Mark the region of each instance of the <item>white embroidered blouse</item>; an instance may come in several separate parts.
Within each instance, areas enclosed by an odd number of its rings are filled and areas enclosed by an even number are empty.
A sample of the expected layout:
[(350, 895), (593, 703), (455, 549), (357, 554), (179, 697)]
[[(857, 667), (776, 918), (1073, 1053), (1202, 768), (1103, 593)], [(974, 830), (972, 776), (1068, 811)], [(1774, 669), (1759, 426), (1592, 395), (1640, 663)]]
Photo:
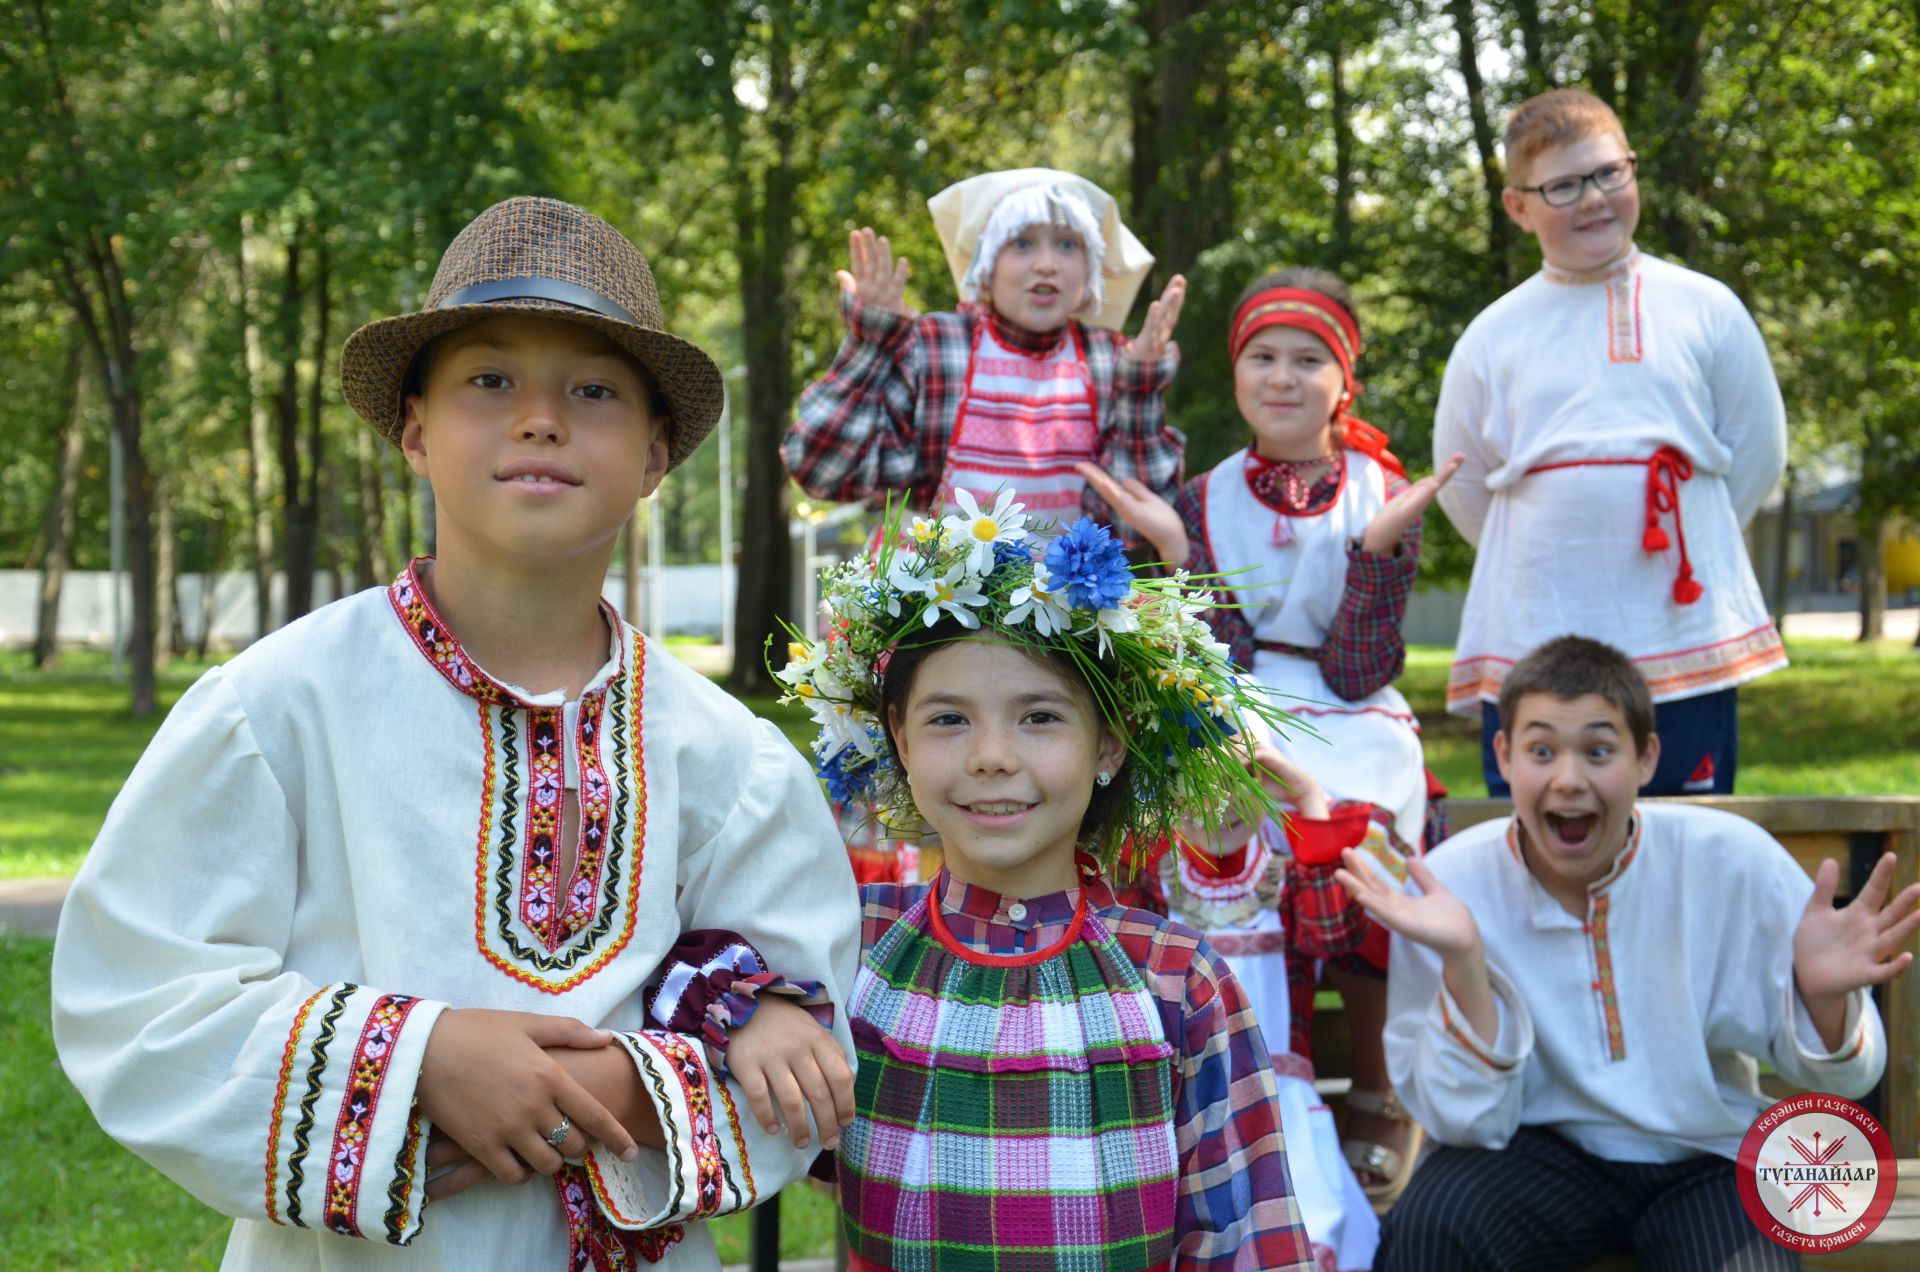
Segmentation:
[[(765, 1133), (695, 1040), (647, 1027), (639, 992), (683, 928), (725, 928), (744, 934), (780, 973), (819, 981), (841, 1003), (859, 952), (857, 893), (830, 814), (806, 763), (777, 730), (616, 620), (610, 660), (574, 705), (493, 681), (440, 623), (419, 586), (415, 564), (395, 584), (329, 604), (204, 675), (175, 706), (116, 800), (63, 912), (53, 966), (55, 1039), (65, 1068), (106, 1130), (206, 1203), (236, 1218), (224, 1266), (250, 1269), (477, 1268), (564, 1270), (615, 1246), (672, 1269), (718, 1266), (701, 1220), (746, 1207), (801, 1175), (813, 1155)], [(616, 1031), (653, 1099), (668, 1142), (630, 1166), (609, 1155), (515, 1188), (490, 1181), (430, 1206), (424, 1196), (426, 1121), (415, 1109), (415, 1086), (430, 1029), (448, 1006), (559, 1013)], [(557, 894), (564, 787), (578, 791), (576, 883)], [(851, 1051), (843, 1018), (834, 1036)]]
[(1731, 813), (1679, 805), (1641, 804), (1628, 845), (1609, 874), (1590, 886), (1588, 914), (1573, 916), (1547, 894), (1522, 861), (1510, 818), (1478, 825), (1443, 843), (1425, 858), (1437, 877), (1467, 905), (1479, 925), (1495, 992), (1499, 1037), (1480, 1039), (1444, 986), (1438, 955), (1395, 935), (1389, 961), (1389, 1012), (1384, 1041), (1393, 1086), (1410, 1112), (1444, 1144), (1499, 1149), (1521, 1125), (1552, 1126), (1594, 1156), (1623, 1161), (1670, 1161), (1704, 1153), (1735, 1158), (1744, 1132), (1770, 1101), (1758, 1093), (1757, 1059), (1794, 1085), (1855, 1099), (1872, 1089), (1885, 1066), (1886, 1042), (1880, 1016), (1865, 989), (1850, 996), (1841, 1046), (1828, 1052), (1793, 986), (1793, 933), (1814, 886), (1803, 870), (1764, 829)]

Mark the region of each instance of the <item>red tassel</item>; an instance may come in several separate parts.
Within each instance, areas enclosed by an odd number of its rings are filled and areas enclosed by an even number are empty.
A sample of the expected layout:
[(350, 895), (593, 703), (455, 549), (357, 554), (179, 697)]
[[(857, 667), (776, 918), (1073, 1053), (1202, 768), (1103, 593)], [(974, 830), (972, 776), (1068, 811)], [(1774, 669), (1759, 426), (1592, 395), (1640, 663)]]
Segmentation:
[(1666, 551), (1670, 546), (1670, 541), (1662, 528), (1657, 523), (1649, 523), (1643, 535), (1643, 548), (1650, 553), (1656, 553)]
[(1704, 592), (1704, 587), (1692, 577), (1690, 571), (1676, 578), (1673, 587), (1673, 595), (1676, 602), (1682, 605), (1689, 605), (1698, 601)]

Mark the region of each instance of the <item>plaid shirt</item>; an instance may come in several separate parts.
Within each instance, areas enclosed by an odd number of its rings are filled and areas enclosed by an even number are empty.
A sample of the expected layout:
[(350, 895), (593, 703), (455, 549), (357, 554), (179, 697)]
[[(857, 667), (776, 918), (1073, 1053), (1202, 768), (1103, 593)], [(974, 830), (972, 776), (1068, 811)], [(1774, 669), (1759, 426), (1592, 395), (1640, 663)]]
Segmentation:
[[(1329, 688), (1345, 700), (1356, 701), (1394, 682), (1405, 667), (1405, 647), (1401, 626), (1416, 573), (1422, 534), (1421, 520), (1416, 519), (1403, 534), (1394, 554), (1381, 558), (1363, 550), (1357, 540), (1348, 541), (1346, 582), (1338, 610), (1319, 649), (1299, 651), (1316, 660)], [(1204, 534), (1206, 473), (1183, 485), (1172, 501), (1186, 529), (1190, 546), (1186, 568), (1195, 575), (1218, 570)], [(1217, 638), (1229, 646), (1234, 663), (1243, 668), (1251, 667), (1256, 647), (1252, 627), (1243, 610), (1222, 608), (1205, 615)], [(1270, 504), (1276, 511), (1309, 514), (1330, 507), (1340, 488), (1337, 470), (1315, 484), (1300, 507), (1292, 509)], [(1387, 490), (1389, 498), (1408, 487), (1408, 481), (1388, 473)], [(1229, 604), (1235, 602), (1231, 592), (1223, 587), (1216, 589)]]
[[(965, 303), (957, 312), (935, 312), (913, 318), (873, 307), (844, 292), (840, 303), (848, 332), (829, 370), (801, 393), (795, 424), (781, 446), (787, 470), (811, 497), (839, 502), (879, 499), (904, 491), (913, 509), (930, 509), (936, 497), (968, 378), (974, 331), (981, 322), (991, 323), (994, 337), (1004, 345), (1040, 356), (1052, 351), (1067, 332), (1037, 334), (1010, 324), (985, 306)], [(1116, 331), (1081, 326), (1080, 334), (1097, 406), (1098, 444), (1094, 461), (1117, 479), (1135, 478), (1170, 499), (1181, 477), (1186, 438), (1167, 424), (1163, 393), (1180, 365), (1177, 347), (1150, 364), (1136, 361), (1126, 351), (1128, 341)], [(1103, 524), (1112, 523), (1111, 509), (1088, 488), (1082, 510)]]
[[(1184, 1270), (1313, 1269), (1312, 1253), (1288, 1174), (1269, 1052), (1238, 983), (1231, 972), (1192, 929), (1144, 911), (1121, 907), (1104, 881), (1089, 884), (1088, 901), (1134, 962), (1159, 1007), (1164, 1034), (1174, 1047), (1175, 1130), (1181, 1165), (1175, 1229), (1176, 1266)], [(1019, 954), (1042, 948), (1063, 936), (1078, 898), (1073, 891), (1025, 899), (1026, 915), (1018, 923), (1007, 916), (1005, 898), (944, 875), (943, 915), (955, 939), (989, 954)], [(928, 885), (871, 885), (863, 890), (863, 950), (868, 950), (917, 901)]]

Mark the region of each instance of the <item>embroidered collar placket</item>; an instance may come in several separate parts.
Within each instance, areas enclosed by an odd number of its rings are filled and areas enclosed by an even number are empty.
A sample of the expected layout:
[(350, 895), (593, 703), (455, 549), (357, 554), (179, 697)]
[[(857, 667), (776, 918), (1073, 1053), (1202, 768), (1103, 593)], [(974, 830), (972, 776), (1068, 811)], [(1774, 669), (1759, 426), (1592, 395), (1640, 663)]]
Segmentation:
[[(1587, 886), (1588, 910), (1580, 929), (1587, 940), (1591, 974), (1589, 989), (1594, 996), (1602, 1046), (1610, 1061), (1623, 1061), (1627, 1055), (1609, 934), (1609, 915), (1613, 900), (1612, 891), (1639, 851), (1641, 824), (1637, 809), (1629, 822), (1626, 844), (1605, 874)], [(1571, 918), (1530, 874), (1529, 890), (1533, 903), (1533, 924), (1536, 928), (1556, 926)], [(1526, 868), (1519, 821), (1515, 817), (1508, 827), (1508, 845), (1516, 860)]]
[[(434, 609), (420, 580), (424, 558), (412, 562), (388, 590), (392, 608), (415, 645), (452, 688), (477, 702), (482, 746), (486, 749), (476, 873), (476, 936), (487, 959), (506, 974), (550, 993), (559, 993), (587, 978), (623, 947), (631, 934), (644, 838), (644, 789), (637, 732), (644, 652), (639, 635), (627, 649), (618, 615), (603, 600), (602, 609), (613, 635), (609, 661), (575, 701), (556, 693), (534, 694), (494, 678), (470, 657)], [(570, 880), (560, 879), (565, 799), (570, 790), (577, 798), (576, 850)], [(611, 947), (593, 956), (624, 910), (625, 925)], [(621, 876), (629, 850), (632, 856), (630, 881)]]

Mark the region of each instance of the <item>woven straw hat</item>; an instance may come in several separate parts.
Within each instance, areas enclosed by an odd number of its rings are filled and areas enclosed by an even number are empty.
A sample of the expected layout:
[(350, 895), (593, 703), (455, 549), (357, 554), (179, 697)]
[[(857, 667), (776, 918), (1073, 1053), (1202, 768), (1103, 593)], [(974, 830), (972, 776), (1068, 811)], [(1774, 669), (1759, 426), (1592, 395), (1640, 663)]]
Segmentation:
[(927, 201), (956, 288), (963, 291), (979, 241), (995, 207), (1011, 192), (1031, 186), (1054, 186), (1081, 196), (1098, 223), (1106, 250), (1101, 264), (1104, 277), (1105, 303), (1098, 314), (1088, 319), (1091, 325), (1120, 330), (1155, 259), (1121, 221), (1115, 200), (1098, 185), (1077, 175), (1054, 169), (1030, 168), (982, 173), (951, 185)]
[(445, 252), (422, 310), (366, 324), (348, 338), (342, 352), (341, 375), (346, 402), (387, 440), (399, 444), (404, 415), (402, 396), (407, 372), (418, 353), (432, 338), (495, 314), (538, 314), (598, 330), (637, 360), (649, 373), (670, 408), (669, 470), (684, 461), (713, 430), (724, 402), (722, 377), (714, 361), (699, 347), (666, 331), (653, 274), (641, 253), (611, 224), (574, 205), (548, 198), (519, 197), (493, 205), (462, 230)]

